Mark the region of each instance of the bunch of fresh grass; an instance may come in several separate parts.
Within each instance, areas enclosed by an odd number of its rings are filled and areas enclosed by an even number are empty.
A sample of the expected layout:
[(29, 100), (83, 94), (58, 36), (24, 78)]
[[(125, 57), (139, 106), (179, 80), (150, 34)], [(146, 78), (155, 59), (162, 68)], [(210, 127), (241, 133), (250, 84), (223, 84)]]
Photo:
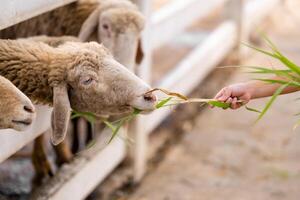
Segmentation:
[[(280, 52), (280, 51), (270, 39), (264, 35), (262, 35), (269, 49), (270, 50), (266, 50), (249, 45), (245, 44), (247, 46), (273, 59), (275, 59), (282, 63), (286, 69), (278, 69), (263, 67), (250, 67), (252, 70), (249, 72), (252, 73), (257, 74), (272, 75), (272, 77), (278, 77), (282, 80), (280, 80), (269, 78), (256, 78), (255, 80), (263, 81), (263, 82), (271, 84), (279, 84), (280, 86), (274, 93), (261, 112), (253, 109), (253, 111), (260, 113), (258, 117), (257, 121), (261, 119), (266, 113), (279, 95), (289, 86), (296, 87), (300, 87), (300, 67)], [(300, 120), (295, 126), (295, 128), (300, 124)]]

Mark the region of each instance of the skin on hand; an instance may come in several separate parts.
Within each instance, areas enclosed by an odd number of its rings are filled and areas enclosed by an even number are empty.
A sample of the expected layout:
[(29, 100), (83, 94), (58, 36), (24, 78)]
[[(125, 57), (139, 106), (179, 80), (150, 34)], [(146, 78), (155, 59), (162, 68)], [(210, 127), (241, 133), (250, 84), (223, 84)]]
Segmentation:
[(244, 83), (237, 83), (239, 84), (235, 84), (225, 87), (224, 88), (220, 90), (214, 98), (215, 99), (221, 102), (223, 102), (231, 104), (231, 108), (233, 109), (237, 109), (246, 104), (251, 100), (252, 96), (252, 91), (251, 87), (248, 87), (248, 84)]
[[(231, 108), (233, 109), (237, 109), (246, 104), (252, 99), (267, 97), (272, 96), (275, 92), (281, 85), (282, 84), (272, 84), (266, 83), (262, 81), (249, 81), (249, 82), (233, 84), (222, 89), (218, 92), (214, 99), (215, 99), (221, 102), (225, 102), (231, 104)], [(284, 89), (281, 94), (285, 94), (295, 92), (300, 90), (300, 88), (299, 87), (289, 86)], [(277, 80), (286, 80), (283, 78), (279, 77), (275, 77), (272, 79)]]

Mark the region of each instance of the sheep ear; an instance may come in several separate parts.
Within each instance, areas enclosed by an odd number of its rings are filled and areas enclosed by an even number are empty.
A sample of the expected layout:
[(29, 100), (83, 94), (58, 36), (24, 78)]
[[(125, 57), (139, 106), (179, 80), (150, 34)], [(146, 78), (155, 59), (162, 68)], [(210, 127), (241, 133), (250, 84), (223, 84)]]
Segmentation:
[(139, 39), (137, 48), (136, 59), (136, 64), (139, 64), (137, 65), (141, 64), (142, 60), (143, 62), (144, 54), (142, 46), (141, 39)]
[(67, 86), (65, 85), (60, 85), (53, 88), (53, 104), (52, 119), (51, 123), (52, 127), (52, 131), (51, 140), (54, 145), (57, 145), (63, 141), (66, 135), (69, 122), (70, 118), (71, 110), (70, 102), (69, 100)]
[(79, 33), (78, 38), (82, 41), (87, 41), (89, 37), (93, 32), (96, 28), (99, 22), (99, 19), (100, 9), (96, 9), (96, 10), (92, 12), (89, 16), (84, 22)]

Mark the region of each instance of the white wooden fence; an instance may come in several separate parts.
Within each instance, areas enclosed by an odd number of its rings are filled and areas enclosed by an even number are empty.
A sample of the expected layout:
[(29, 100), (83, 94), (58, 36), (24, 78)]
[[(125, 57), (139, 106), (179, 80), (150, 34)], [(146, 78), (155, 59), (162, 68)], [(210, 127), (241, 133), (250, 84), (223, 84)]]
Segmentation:
[[(250, 33), (261, 20), (267, 15), (279, 4), (280, 0), (175, 0), (151, 14), (151, 0), (133, 0), (138, 4), (147, 17), (147, 24), (143, 35), (145, 58), (140, 68), (139, 75), (151, 84), (151, 63), (152, 51), (166, 43), (171, 41), (186, 28), (196, 20), (203, 18), (208, 15), (218, 6), (225, 6), (227, 16), (221, 24), (207, 36), (203, 42), (195, 47), (188, 55), (163, 78), (157, 86), (163, 88), (174, 90), (184, 94), (189, 94), (221, 60), (225, 58), (237, 45), (241, 40), (246, 41)], [(58, 179), (44, 187), (43, 194), (34, 199), (53, 199), (57, 200), (70, 199), (83, 199), (124, 159), (128, 151), (123, 140), (117, 139), (104, 148), (100, 141), (92, 152), (88, 152), (76, 159), (74, 163), (67, 167), (67, 171), (63, 168), (54, 179)], [(0, 10), (0, 29), (4, 28), (76, 0), (25, 0), (2, 0)], [(137, 182), (142, 178), (146, 168), (147, 152), (149, 134), (170, 114), (170, 109), (156, 111), (151, 115), (139, 117), (135, 122), (135, 126), (132, 130), (135, 141), (132, 157), (134, 161), (134, 177)], [(50, 127), (50, 117), (51, 109), (44, 106), (37, 106), (37, 119), (30, 130), (20, 133), (12, 131), (0, 131), (0, 162), (5, 160)]]

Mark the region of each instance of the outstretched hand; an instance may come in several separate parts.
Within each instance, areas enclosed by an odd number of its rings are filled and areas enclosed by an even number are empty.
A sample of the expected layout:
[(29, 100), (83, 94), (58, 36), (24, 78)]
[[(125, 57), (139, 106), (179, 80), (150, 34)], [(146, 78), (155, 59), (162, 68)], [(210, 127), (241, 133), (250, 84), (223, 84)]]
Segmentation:
[(250, 88), (244, 83), (237, 83), (239, 84), (235, 84), (225, 87), (218, 92), (214, 98), (215, 99), (221, 102), (227, 103), (231, 105), (230, 107), (233, 109), (237, 109), (246, 104), (250, 101), (252, 96), (252, 92)]

